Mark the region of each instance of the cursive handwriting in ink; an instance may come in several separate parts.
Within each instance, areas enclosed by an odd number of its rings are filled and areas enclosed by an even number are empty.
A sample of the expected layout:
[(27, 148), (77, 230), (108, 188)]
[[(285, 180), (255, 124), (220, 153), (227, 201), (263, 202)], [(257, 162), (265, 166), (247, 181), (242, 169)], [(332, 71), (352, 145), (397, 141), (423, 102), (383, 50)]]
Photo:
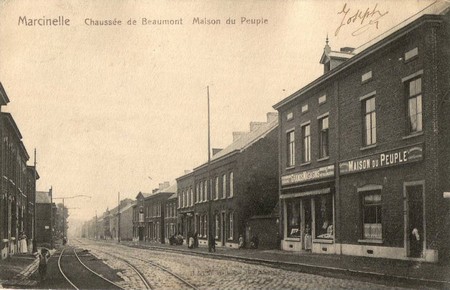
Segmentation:
[(379, 19), (389, 13), (389, 11), (381, 12), (378, 8), (378, 2), (372, 9), (368, 8), (364, 11), (359, 9), (353, 13), (346, 3), (345, 3), (341, 11), (336, 14), (341, 15), (342, 13), (343, 17), (339, 26), (335, 32), (335, 36), (337, 36), (343, 26), (349, 26), (355, 23), (355, 26), (360, 25), (356, 30), (351, 33), (354, 36), (361, 34), (366, 31), (370, 28), (374, 26), (378, 30)]

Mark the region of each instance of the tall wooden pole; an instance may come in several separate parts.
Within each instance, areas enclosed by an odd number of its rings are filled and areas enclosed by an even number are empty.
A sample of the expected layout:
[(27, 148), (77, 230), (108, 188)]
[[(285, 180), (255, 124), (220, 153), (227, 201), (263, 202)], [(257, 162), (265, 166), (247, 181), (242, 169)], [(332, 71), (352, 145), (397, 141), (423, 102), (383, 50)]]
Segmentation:
[(212, 224), (212, 209), (211, 211), (212, 205), (211, 182), (211, 172), (210, 168), (211, 160), (211, 140), (210, 132), (211, 134), (210, 121), (210, 105), (209, 86), (207, 86), (207, 94), (208, 116), (208, 164), (207, 168), (208, 174), (207, 186), (208, 204), (208, 232), (207, 236), (208, 242), (208, 248), (209, 252), (212, 252), (213, 247), (212, 243), (216, 243), (213, 241)]
[(36, 169), (37, 162), (37, 158), (36, 147), (34, 150), (34, 172), (33, 170), (34, 178), (34, 204), (33, 230), (33, 253), (37, 252), (37, 224), (36, 226), (37, 220), (37, 216), (36, 218), (37, 212), (37, 191), (36, 187), (37, 181), (37, 167)]

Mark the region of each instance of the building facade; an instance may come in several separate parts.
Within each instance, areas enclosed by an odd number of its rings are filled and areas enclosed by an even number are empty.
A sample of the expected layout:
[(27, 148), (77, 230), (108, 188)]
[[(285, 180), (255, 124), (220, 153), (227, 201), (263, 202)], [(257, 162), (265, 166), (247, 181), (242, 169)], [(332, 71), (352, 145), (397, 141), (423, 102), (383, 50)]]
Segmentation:
[[(186, 239), (189, 235), (197, 233), (200, 245), (208, 245), (208, 235), (212, 235), (217, 246), (238, 248), (239, 236), (256, 236), (260, 233), (245, 234), (252, 229), (245, 225), (252, 216), (270, 214), (277, 203), (277, 189), (278, 185), (277, 166), (277, 131), (278, 119), (276, 113), (267, 113), (267, 122), (251, 122), (250, 127), (250, 132), (234, 132), (233, 143), (223, 149), (213, 149), (210, 166), (206, 163), (196, 168), (191, 172), (177, 178), (178, 188), (178, 201), (179, 231)], [(278, 239), (275, 235), (273, 239)]]
[(448, 3), (437, 3), (433, 11), (427, 11), (406, 22), (388, 35), (358, 49), (345, 48), (333, 52), (327, 42), (320, 62), (324, 65), (324, 75), (275, 105), (279, 113), (279, 154), (282, 249), (290, 251), (310, 250), (314, 252), (427, 261), (436, 262), (439, 256), (448, 257), (449, 200), (444, 198), (446, 192), (450, 192), (450, 147), (449, 54), (449, 22)]

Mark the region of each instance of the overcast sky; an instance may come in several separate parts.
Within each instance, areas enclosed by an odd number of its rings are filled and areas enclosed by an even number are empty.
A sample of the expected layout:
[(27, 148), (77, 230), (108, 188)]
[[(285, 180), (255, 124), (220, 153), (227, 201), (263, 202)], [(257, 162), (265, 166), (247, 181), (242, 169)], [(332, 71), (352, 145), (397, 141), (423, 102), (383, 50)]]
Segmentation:
[[(83, 198), (67, 199), (65, 203), (69, 207), (72, 218), (87, 219), (117, 205), (117, 194), (134, 199), (139, 191), (149, 192), (161, 182), (179, 177), (185, 169), (191, 169), (207, 161), (207, 108), (206, 85), (210, 86), (212, 125), (212, 147), (223, 148), (232, 142), (232, 132), (249, 130), (249, 121), (264, 121), (273, 105), (321, 75), (323, 69), (319, 62), (328, 33), (330, 45), (335, 51), (344, 46), (357, 47), (429, 5), (432, 1), (274, 1), (193, 1), (189, 0), (155, 1), (124, 0), (110, 1), (20, 1), (0, 1), (0, 79), (11, 101), (4, 110), (12, 114), (23, 136), (23, 141), (31, 157), (37, 147), (38, 190), (54, 189), (54, 197), (68, 197), (76, 195), (90, 195), (91, 199)], [(374, 9), (377, 3), (376, 10), (384, 16), (362, 33), (353, 33), (363, 25), (360, 20), (347, 24), (346, 20), (358, 10)], [(19, 16), (29, 19), (54, 18), (59, 16), (69, 19), (70, 26), (28, 26), (19, 23)], [(183, 19), (183, 25), (142, 25), (142, 19)], [(85, 18), (96, 20), (122, 20), (122, 26), (87, 26)], [(220, 25), (193, 24), (195, 17), (222, 20)], [(241, 16), (250, 19), (267, 19), (266, 25), (241, 24)], [(349, 12), (343, 26), (336, 32), (344, 18), (343, 5)], [(125, 23), (131, 18), (137, 20), (137, 25), (129, 26)], [(226, 25), (227, 18), (237, 19), (235, 25)], [(28, 163), (33, 164), (33, 156)]]

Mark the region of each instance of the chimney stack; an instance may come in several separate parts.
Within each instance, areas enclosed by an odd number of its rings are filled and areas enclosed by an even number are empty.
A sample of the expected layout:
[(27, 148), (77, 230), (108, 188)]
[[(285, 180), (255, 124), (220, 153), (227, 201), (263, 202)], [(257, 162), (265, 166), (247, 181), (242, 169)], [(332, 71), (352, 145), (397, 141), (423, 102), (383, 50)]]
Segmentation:
[(260, 127), (262, 127), (260, 126), (266, 123), (264, 122), (250, 122), (250, 131), (253, 131), (259, 128)]
[(232, 133), (233, 137), (233, 142), (234, 142), (240, 138), (242, 136), (246, 134), (246, 132), (234, 132)]
[(184, 170), (184, 174), (188, 174), (192, 172), (191, 170)]
[(267, 123), (269, 123), (273, 121), (278, 119), (278, 113), (276, 112), (268, 112), (267, 115)]
[(212, 148), (212, 154), (213, 156), (217, 154), (218, 153), (224, 149), (222, 148)]

